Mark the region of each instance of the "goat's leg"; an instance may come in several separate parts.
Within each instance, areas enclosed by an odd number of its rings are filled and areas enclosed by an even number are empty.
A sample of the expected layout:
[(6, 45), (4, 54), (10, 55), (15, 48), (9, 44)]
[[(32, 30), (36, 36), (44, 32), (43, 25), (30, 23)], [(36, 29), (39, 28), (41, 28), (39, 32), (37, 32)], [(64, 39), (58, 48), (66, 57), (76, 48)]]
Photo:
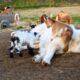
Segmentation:
[(22, 57), (23, 55), (21, 51), (20, 50), (19, 56)]
[(16, 53), (19, 54), (20, 58), (21, 57), (23, 56), (21, 50), (19, 48), (15, 48)]
[(40, 63), (38, 62), (42, 62), (40, 61), (44, 58), (46, 51), (45, 53), (46, 49), (46, 44), (43, 39), (42, 41), (41, 39), (39, 46), (40, 44), (39, 54), (36, 55), (32, 58), (33, 62)]
[(46, 53), (44, 54), (46, 54), (43, 59), (42, 61), (42, 65), (46, 65), (44, 64), (50, 65), (51, 64), (51, 60), (54, 55), (57, 49), (58, 50), (62, 50), (64, 48), (64, 44), (61, 38), (57, 37), (58, 38), (53, 39), (53, 41), (51, 41), (46, 49)]
[(11, 58), (15, 57), (13, 55), (14, 49), (14, 45), (12, 41), (11, 43), (11, 47), (9, 49), (10, 58)]
[(15, 57), (13, 56), (13, 52), (10, 52), (10, 58), (11, 58)]
[(31, 48), (28, 44), (27, 49), (28, 47), (28, 53), (32, 56), (34, 56), (34, 53), (33, 48)]
[(45, 48), (40, 48), (40, 52), (39, 50), (40, 54), (35, 55), (32, 59), (33, 62), (37, 63), (41, 62), (41, 61), (45, 55)]
[(50, 45), (46, 48), (46, 52), (44, 58), (42, 60), (42, 65), (50, 65), (51, 64), (51, 60), (54, 55), (57, 48), (56, 47), (55, 45), (54, 48), (52, 44), (48, 44)]
[(13, 56), (14, 48), (12, 46), (9, 50), (11, 51), (9, 51), (10, 57), (11, 58), (15, 57)]
[(16, 43), (15, 41), (15, 50), (18, 55), (19, 53), (20, 58), (21, 57), (23, 56), (21, 50), (22, 44), (20, 43)]

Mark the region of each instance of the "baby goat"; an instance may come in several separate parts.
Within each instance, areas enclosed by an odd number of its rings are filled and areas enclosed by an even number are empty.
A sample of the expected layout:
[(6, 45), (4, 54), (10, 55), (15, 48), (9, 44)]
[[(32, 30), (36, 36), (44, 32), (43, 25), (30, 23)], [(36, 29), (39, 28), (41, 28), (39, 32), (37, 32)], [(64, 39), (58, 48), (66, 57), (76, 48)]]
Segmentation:
[(25, 49), (28, 49), (29, 54), (34, 55), (33, 51), (34, 45), (34, 43), (38, 40), (39, 36), (35, 31), (34, 33), (27, 31), (22, 31), (18, 30), (20, 31), (15, 31), (11, 33), (11, 46), (9, 50), (10, 50), (10, 57), (12, 58), (13, 57), (13, 53), (14, 51), (21, 56), (22, 56), (22, 55), (21, 51)]

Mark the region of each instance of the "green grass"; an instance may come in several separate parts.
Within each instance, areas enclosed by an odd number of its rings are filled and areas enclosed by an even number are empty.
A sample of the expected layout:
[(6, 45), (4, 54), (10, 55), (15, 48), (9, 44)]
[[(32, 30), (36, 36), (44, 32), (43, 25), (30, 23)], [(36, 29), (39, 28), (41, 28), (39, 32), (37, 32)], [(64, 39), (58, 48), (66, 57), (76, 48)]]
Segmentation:
[(10, 6), (15, 8), (16, 9), (27, 9), (36, 8), (45, 7), (49, 7), (49, 5), (48, 0), (42, 1), (35, 0), (37, 1), (31, 0), (33, 1), (29, 0), (12, 0), (12, 2), (7, 2), (7, 3), (2, 1), (0, 4), (0, 8), (2, 8), (6, 6)]
[(40, 23), (40, 18), (37, 16), (33, 16), (35, 17), (23, 17), (22, 16), (21, 21), (24, 21), (28, 23), (36, 23), (36, 24)]
[[(22, 16), (21, 21), (26, 22), (29, 24), (29, 23), (34, 24), (32, 23), (39, 24), (40, 24), (40, 20), (39, 16), (35, 16), (33, 17), (23, 17)], [(76, 25), (80, 24), (80, 16), (72, 16), (74, 26), (75, 25)], [(25, 30), (26, 28), (21, 26), (17, 26), (16, 25), (15, 30)], [(55, 16), (52, 18), (55, 19)], [(1, 32), (3, 29), (0, 29)]]
[[(36, 8), (47, 7), (56, 6), (54, 7), (65, 6), (75, 6), (80, 5), (80, 0), (76, 0), (76, 3), (75, 0), (51, 0), (53, 1), (49, 0), (12, 0), (12, 2), (6, 2), (8, 3), (4, 2), (2, 1), (4, 0), (0, 0), (0, 9), (6, 6), (10, 6), (15, 8), (16, 9), (27, 9)], [(51, 1), (51, 2), (50, 3), (50, 1)], [(54, 1), (55, 1), (55, 2), (54, 3)], [(65, 3), (65, 4), (64, 5), (64, 3)]]
[(21, 30), (25, 29), (21, 26), (16, 27), (17, 30)]
[(75, 25), (80, 24), (80, 16), (74, 16), (72, 17), (73, 21), (73, 22)]
[[(31, 22), (40, 23), (40, 18), (37, 16), (33, 16), (35, 17), (25, 17), (20, 19), (23, 21)], [(80, 16), (72, 16), (73, 22), (73, 24), (80, 24)], [(55, 16), (52, 18), (55, 19)]]
[(55, 2), (54, 6), (56, 7), (60, 7), (61, 5), (61, 7), (66, 6), (79, 6), (80, 4), (80, 0), (75, 0), (77, 1), (73, 0), (55, 0)]
[[(33, 16), (35, 17), (27, 17), (21, 18), (22, 21), (26, 21), (28, 23), (33, 23), (34, 22), (36, 24), (40, 24), (40, 18), (37, 16)], [(75, 26), (79, 24), (80, 24), (80, 16), (72, 16), (74, 26), (75, 24)], [(25, 30), (27, 29), (21, 26), (18, 26), (14, 29), (17, 30)], [(55, 16), (52, 18), (55, 19)]]

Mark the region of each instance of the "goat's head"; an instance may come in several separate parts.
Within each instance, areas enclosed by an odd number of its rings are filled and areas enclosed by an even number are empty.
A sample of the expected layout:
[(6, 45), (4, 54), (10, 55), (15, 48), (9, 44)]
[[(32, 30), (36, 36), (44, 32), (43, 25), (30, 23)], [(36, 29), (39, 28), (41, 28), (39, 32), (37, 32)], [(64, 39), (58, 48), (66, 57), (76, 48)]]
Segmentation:
[(36, 24), (31, 24), (29, 25), (31, 28), (32, 29), (36, 27)]
[(72, 23), (72, 19), (70, 15), (63, 11), (60, 11), (56, 17), (56, 20), (59, 21), (64, 22), (70, 24)]
[[(47, 17), (45, 17), (45, 22), (47, 25), (48, 26), (52, 27), (53, 36), (54, 35), (59, 34), (62, 38), (63, 41), (65, 45), (66, 49), (65, 51), (68, 49), (68, 47), (67, 49), (70, 39), (71, 41), (73, 31), (72, 30), (70, 26), (69, 25), (59, 21), (52, 20), (51, 18)], [(59, 32), (60, 32), (61, 33), (59, 33)]]
[(53, 24), (54, 22), (55, 24), (55, 20), (54, 20), (47, 16), (44, 16), (44, 22), (46, 23), (47, 27), (51, 27)]
[(33, 33), (35, 37), (35, 41), (38, 41), (40, 38), (40, 34), (36, 32)]

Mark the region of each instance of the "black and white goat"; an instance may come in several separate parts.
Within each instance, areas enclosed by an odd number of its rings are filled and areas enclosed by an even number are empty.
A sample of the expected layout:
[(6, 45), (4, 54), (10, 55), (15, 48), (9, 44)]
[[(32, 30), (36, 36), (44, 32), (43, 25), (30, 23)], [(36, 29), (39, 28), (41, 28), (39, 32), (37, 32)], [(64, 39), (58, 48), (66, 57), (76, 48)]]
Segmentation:
[[(30, 32), (26, 31), (15, 31), (11, 33), (11, 44), (10, 53), (10, 57), (13, 57), (13, 53), (15, 50), (18, 54), (19, 52), (20, 57), (21, 55), (22, 57), (21, 50), (28, 49), (29, 52), (32, 56), (33, 54), (34, 43), (37, 41), (39, 42), (40, 36), (43, 35), (43, 34), (47, 28), (46, 22), (45, 24), (44, 22), (44, 17), (47, 15), (42, 15), (42, 18), (41, 18), (43, 21), (42, 23), (36, 26), (37, 25), (30, 25), (31, 29), (32, 27), (33, 29), (32, 28)], [(22, 45), (25, 44), (25, 46)]]
[(21, 51), (25, 49), (28, 49), (28, 52), (32, 55), (34, 55), (33, 51), (34, 45), (35, 42), (39, 39), (39, 35), (35, 32), (33, 33), (29, 31), (22, 31), (18, 30), (20, 31), (15, 31), (11, 33), (11, 46), (9, 50), (10, 50), (10, 57), (13, 57), (13, 53), (14, 51), (21, 56), (22, 56), (22, 55)]

